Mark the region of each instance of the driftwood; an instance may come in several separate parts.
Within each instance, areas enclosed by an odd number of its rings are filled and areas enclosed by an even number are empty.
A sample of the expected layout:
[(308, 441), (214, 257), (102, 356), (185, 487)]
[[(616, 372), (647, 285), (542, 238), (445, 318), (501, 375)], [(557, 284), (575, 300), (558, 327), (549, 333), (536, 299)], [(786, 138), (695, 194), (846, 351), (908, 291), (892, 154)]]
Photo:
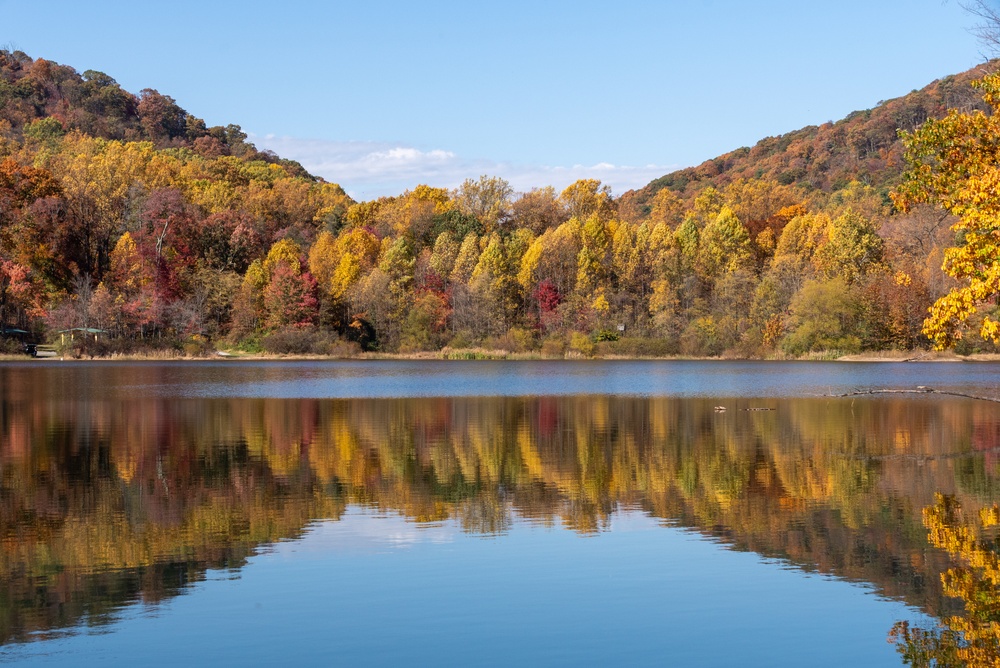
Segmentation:
[(1000, 403), (1000, 398), (975, 395), (959, 392), (947, 390), (938, 390), (924, 386), (919, 386), (915, 389), (872, 389), (855, 391), (847, 393), (834, 395), (826, 395), (833, 397), (849, 397), (882, 394), (938, 394), (991, 402)]

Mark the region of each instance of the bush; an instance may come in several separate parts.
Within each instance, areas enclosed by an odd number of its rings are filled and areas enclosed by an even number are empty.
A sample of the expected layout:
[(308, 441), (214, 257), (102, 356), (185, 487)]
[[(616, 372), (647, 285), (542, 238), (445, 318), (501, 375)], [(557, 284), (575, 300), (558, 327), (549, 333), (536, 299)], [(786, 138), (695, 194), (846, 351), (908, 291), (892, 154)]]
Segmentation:
[(200, 335), (194, 335), (182, 343), (182, 348), (186, 356), (197, 357), (202, 357), (210, 355), (214, 350), (214, 346), (204, 337)]
[(597, 343), (596, 352), (601, 355), (631, 357), (666, 357), (678, 354), (678, 347), (676, 341), (664, 338), (623, 337), (615, 341), (608, 341)]
[(511, 329), (502, 336), (488, 339), (485, 343), (485, 347), (498, 350), (505, 350), (511, 352), (527, 352), (535, 349), (536, 345), (535, 337), (533, 333), (526, 329), (516, 327)]
[(620, 340), (619, 334), (613, 330), (604, 329), (597, 332), (594, 337), (594, 341), (598, 343), (605, 342), (612, 342)]
[(461, 330), (451, 339), (445, 347), (447, 348), (460, 349), (470, 348), (473, 347), (475, 340), (471, 333), (466, 330)]
[(244, 353), (255, 354), (263, 352), (264, 349), (261, 342), (261, 337), (257, 334), (252, 334), (250, 335), (232, 342), (232, 346), (234, 349)]
[(542, 355), (546, 357), (564, 357), (566, 350), (566, 342), (560, 335), (551, 335), (542, 341), (541, 350)]
[(697, 356), (718, 356), (722, 353), (724, 346), (719, 334), (717, 324), (711, 316), (704, 316), (692, 320), (681, 335), (680, 342), (680, 349), (683, 354)]
[(261, 345), (266, 352), (274, 354), (323, 355), (351, 356), (360, 352), (360, 347), (355, 343), (343, 341), (333, 333), (312, 327), (302, 328), (286, 327), (267, 334), (261, 341)]
[(593, 356), (595, 349), (595, 345), (589, 336), (581, 332), (572, 332), (570, 335), (569, 347), (571, 351), (575, 351), (585, 356), (589, 357)]

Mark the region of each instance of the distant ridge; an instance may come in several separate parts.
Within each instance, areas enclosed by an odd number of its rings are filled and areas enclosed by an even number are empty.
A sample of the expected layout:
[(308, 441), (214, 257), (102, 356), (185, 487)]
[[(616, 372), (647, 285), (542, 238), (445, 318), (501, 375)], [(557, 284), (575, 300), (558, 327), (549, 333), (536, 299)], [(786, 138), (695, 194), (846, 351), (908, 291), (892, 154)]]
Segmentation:
[[(231, 155), (248, 162), (255, 160), (282, 165), (288, 173), (316, 181), (298, 162), (281, 158), (269, 150), (260, 151), (251, 143), (239, 125), (209, 126), (201, 119), (187, 112), (171, 97), (148, 87), (136, 95), (122, 88), (114, 78), (100, 71), (86, 70), (81, 74), (72, 67), (42, 58), (34, 59), (22, 52), (0, 49), (0, 134), (22, 141), (26, 134), (36, 136), (57, 131), (78, 131), (91, 136), (110, 140), (149, 141), (158, 149), (188, 149), (208, 158)], [(49, 119), (59, 122), (55, 127)]]
[(641, 216), (648, 214), (652, 199), (662, 188), (669, 188), (684, 200), (689, 201), (700, 191), (710, 186), (720, 189), (739, 179), (767, 179), (786, 185), (797, 185), (808, 191), (834, 192), (852, 181), (858, 181), (884, 192), (897, 183), (903, 169), (903, 147), (899, 137), (899, 130), (912, 131), (927, 119), (943, 117), (950, 108), (988, 110), (980, 95), (970, 84), (998, 66), (998, 61), (992, 61), (963, 72), (934, 81), (922, 89), (897, 98), (881, 102), (873, 109), (852, 112), (842, 120), (807, 127), (775, 137), (764, 138), (752, 147), (743, 147), (704, 162), (700, 165), (675, 171), (654, 180), (641, 189), (626, 192), (619, 198), (622, 211), (630, 210)]

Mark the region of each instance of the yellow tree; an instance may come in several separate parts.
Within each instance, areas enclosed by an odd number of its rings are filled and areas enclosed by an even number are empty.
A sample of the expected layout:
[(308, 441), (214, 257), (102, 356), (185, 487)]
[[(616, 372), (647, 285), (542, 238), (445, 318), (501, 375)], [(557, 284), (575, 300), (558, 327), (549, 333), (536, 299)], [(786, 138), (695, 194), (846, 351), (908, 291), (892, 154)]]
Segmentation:
[(310, 249), (308, 256), (308, 268), (323, 291), (328, 288), (330, 280), (334, 273), (340, 261), (340, 254), (337, 250), (336, 238), (329, 231), (323, 231)]
[(345, 252), (341, 257), (340, 261), (328, 282), (330, 295), (337, 300), (344, 299), (349, 289), (354, 286), (361, 276), (362, 272), (362, 267), (356, 256), (350, 252)]
[(101, 274), (107, 268), (113, 244), (125, 229), (127, 212), (142, 195), (142, 191), (170, 186), (171, 160), (155, 151), (151, 143), (122, 142), (94, 139), (72, 132), (62, 143), (62, 152), (50, 157), (51, 172), (60, 179), (73, 218), (80, 222), (89, 265), (86, 270)]
[(464, 213), (478, 219), (489, 233), (505, 222), (510, 213), (510, 199), (514, 191), (508, 182), (502, 178), (483, 175), (478, 180), (466, 179), (455, 193), (455, 201), (459, 209)]
[[(924, 332), (938, 349), (949, 347), (962, 338), (969, 321), (986, 306), (995, 307), (1000, 290), (1000, 204), (996, 196), (1000, 179), (1000, 74), (991, 74), (977, 83), (993, 113), (951, 111), (944, 119), (930, 120), (911, 134), (903, 133), (909, 167), (902, 184), (893, 195), (896, 205), (905, 211), (914, 204), (922, 202), (936, 203), (959, 218), (952, 228), (956, 233), (956, 245), (945, 251), (942, 269), (961, 283), (958, 287), (936, 301), (924, 325)], [(1000, 323), (994, 313), (983, 313), (979, 334), (985, 339), (1000, 343)]]
[(479, 244), (479, 237), (474, 233), (470, 232), (464, 239), (460, 247), (459, 251), (453, 264), (453, 269), (450, 277), (452, 281), (467, 283), (478, 263), (480, 253)]
[(579, 179), (560, 193), (559, 200), (566, 209), (569, 215), (580, 220), (585, 220), (593, 216), (597, 216), (602, 220), (607, 220), (612, 216), (614, 211), (610, 186), (602, 185), (600, 181), (595, 179)]
[(581, 247), (577, 259), (577, 273), (576, 288), (582, 297), (596, 296), (596, 292), (607, 287), (609, 264), (609, 254), (612, 239), (607, 226), (596, 212), (583, 223), (581, 230)]
[(263, 267), (269, 280), (271, 275), (279, 264), (286, 264), (295, 275), (301, 272), (301, 261), (302, 251), (299, 245), (291, 239), (286, 237), (280, 240), (273, 245), (269, 251), (263, 263)]
[(884, 243), (870, 220), (848, 209), (845, 213), (833, 220), (827, 228), (826, 240), (817, 250), (813, 259), (818, 268), (829, 276), (841, 276), (850, 283), (882, 265)]
[(718, 215), (707, 224), (703, 231), (701, 239), (701, 265), (707, 276), (715, 276), (723, 272), (731, 272), (750, 267), (753, 259), (749, 233), (737, 216), (728, 206), (724, 206)]
[(444, 231), (436, 238), (430, 260), (431, 268), (441, 277), (447, 279), (451, 274), (460, 249), (460, 244), (454, 237), (450, 231)]
[(612, 240), (612, 249), (611, 253), (613, 273), (617, 287), (617, 300), (627, 311), (626, 316), (634, 324), (640, 314), (646, 310), (647, 301), (652, 274), (650, 270), (649, 259), (650, 231), (647, 223), (637, 226), (621, 222)]
[(648, 221), (652, 227), (662, 223), (673, 229), (682, 222), (684, 214), (684, 203), (670, 188), (662, 188), (653, 198)]
[(366, 271), (374, 266), (378, 259), (381, 248), (378, 238), (367, 230), (355, 228), (343, 233), (338, 237), (336, 246), (338, 254), (350, 253), (356, 257)]

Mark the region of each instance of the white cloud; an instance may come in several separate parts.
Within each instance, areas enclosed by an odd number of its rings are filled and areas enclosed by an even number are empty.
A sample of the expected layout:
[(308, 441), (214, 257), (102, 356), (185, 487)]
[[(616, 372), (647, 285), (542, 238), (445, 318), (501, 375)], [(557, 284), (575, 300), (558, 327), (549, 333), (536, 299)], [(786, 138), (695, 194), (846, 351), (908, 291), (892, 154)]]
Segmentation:
[(592, 165), (553, 166), (470, 159), (442, 149), (423, 150), (407, 145), (378, 142), (314, 140), (269, 135), (250, 137), (260, 149), (269, 149), (283, 157), (297, 160), (310, 172), (342, 186), (356, 199), (365, 200), (384, 195), (395, 195), (421, 184), (450, 188), (458, 187), (465, 179), (485, 174), (503, 177), (518, 191), (527, 191), (535, 187), (552, 186), (560, 190), (580, 178), (596, 178), (609, 185), (616, 194), (646, 185), (650, 181), (677, 168), (669, 165), (624, 166), (602, 161)]
[(349, 506), (344, 514), (336, 519), (314, 521), (304, 532), (302, 536), (292, 540), (281, 541), (269, 547), (266, 551), (271, 554), (286, 556), (292, 553), (373, 553), (391, 549), (404, 549), (427, 543), (444, 544), (452, 542), (463, 531), (455, 519), (439, 522), (416, 522), (399, 514), (378, 512), (358, 506)]

